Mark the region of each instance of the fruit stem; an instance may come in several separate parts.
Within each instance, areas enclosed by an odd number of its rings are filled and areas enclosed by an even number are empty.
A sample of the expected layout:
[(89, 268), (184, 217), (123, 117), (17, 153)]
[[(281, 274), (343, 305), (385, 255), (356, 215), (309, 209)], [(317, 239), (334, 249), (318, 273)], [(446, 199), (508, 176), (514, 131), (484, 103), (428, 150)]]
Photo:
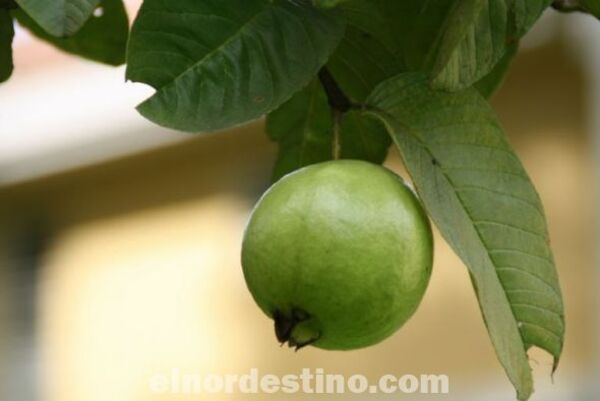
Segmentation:
[(361, 105), (353, 103), (343, 91), (333, 76), (327, 68), (323, 67), (318, 74), (319, 79), (328, 99), (328, 102), (332, 111), (333, 117), (333, 129), (332, 152), (332, 156), (334, 160), (339, 160), (341, 155), (340, 127), (343, 114), (353, 109), (363, 109)]
[(341, 157), (341, 149), (340, 132), (340, 128), (341, 122), (343, 115), (341, 111), (333, 110), (333, 130), (332, 155), (334, 160), (339, 160)]

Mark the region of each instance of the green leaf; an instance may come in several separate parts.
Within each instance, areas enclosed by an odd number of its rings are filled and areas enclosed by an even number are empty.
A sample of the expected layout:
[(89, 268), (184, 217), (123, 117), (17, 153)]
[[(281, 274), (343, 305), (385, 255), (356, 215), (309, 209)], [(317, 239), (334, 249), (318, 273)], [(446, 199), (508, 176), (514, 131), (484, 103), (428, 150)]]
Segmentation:
[(340, 11), (346, 20), (347, 26), (344, 38), (328, 63), (328, 68), (346, 95), (353, 101), (357, 103), (363, 102), (366, 98), (379, 83), (405, 70), (401, 57), (401, 48), (396, 35), (392, 27), (398, 22), (390, 20), (381, 10), (379, 3), (353, 0), (340, 7)]
[(479, 92), (483, 96), (486, 98), (490, 98), (502, 84), (505, 78), (511, 64), (518, 51), (518, 43), (516, 42), (509, 46), (505, 54), (489, 74), (477, 82), (474, 86)]
[(375, 108), (371, 113), (383, 121), (394, 138), (423, 203), (445, 238), (469, 269), (487, 328), (499, 359), (516, 389), (519, 400), (526, 400), (532, 392), (532, 378), (526, 351), (531, 346), (539, 347), (554, 355), (555, 369), (562, 351), (565, 325), (562, 299), (548, 236), (545, 218), (539, 197), (519, 160), (507, 141), (489, 105), (474, 89), (453, 93), (438, 92), (430, 88), (424, 74), (408, 73), (382, 83), (367, 102)]
[(501, 58), (504, 54), (505, 50), (504, 42), (508, 36), (508, 9), (505, 1), (487, 0), (462, 0), (455, 3), (446, 22), (444, 31), (437, 51), (432, 73), (432, 83), (435, 88), (449, 90), (458, 90), (469, 86), (486, 75)]
[(359, 111), (354, 110), (343, 115), (340, 127), (340, 157), (343, 159), (353, 159), (364, 160), (379, 164), (383, 162), (388, 154), (388, 150), (391, 144), (391, 138), (383, 124), (379, 121)]
[(128, 79), (149, 84), (158, 91), (138, 107), (138, 111), (147, 118), (160, 125), (191, 132), (216, 130), (239, 124), (259, 117), (275, 109), (308, 83), (325, 63), (340, 41), (344, 31), (344, 21), (334, 12), (320, 10), (305, 2), (281, 0), (212, 0), (208, 1), (186, 0), (175, 1), (161, 0), (145, 0), (132, 29), (128, 51)]
[(75, 34), (91, 16), (94, 10), (98, 6), (100, 0), (16, 0), (19, 6), (35, 21), (45, 30), (50, 34), (57, 37), (63, 37)]
[(511, 0), (513, 3), (515, 19), (515, 30), (511, 39), (512, 40), (518, 39), (528, 32), (533, 25), (538, 20), (545, 9), (549, 7), (553, 0)]
[(12, 18), (7, 10), (0, 9), (0, 82), (6, 81), (11, 75), (13, 70), (12, 47), (12, 43), (14, 35), (14, 30)]
[(30, 17), (20, 10), (15, 10), (14, 14), (19, 24), (26, 28), (39, 38), (66, 52), (81, 56), (92, 60), (116, 66), (124, 63), (129, 29), (127, 15), (122, 0), (102, 0), (100, 4), (103, 12), (101, 16), (90, 18), (78, 32), (72, 36), (64, 38), (58, 38), (49, 34)]
[(501, 59), (507, 51), (507, 47), (524, 35), (552, 1), (547, 0), (462, 0), (455, 2), (444, 24), (443, 31), (438, 42), (434, 47), (434, 61), (432, 71), (432, 84), (435, 88), (447, 90), (459, 90), (468, 87), (488, 74)]
[(429, 55), (439, 37), (445, 20), (455, 0), (438, 0), (434, 1), (412, 0), (393, 1), (383, 0), (376, 0), (382, 12), (391, 22), (390, 26), (400, 44), (401, 50), (401, 57), (407, 70), (414, 71), (430, 70), (432, 61)]
[(279, 144), (279, 154), (274, 168), (273, 181), (277, 181), (281, 177), (299, 168), (312, 164), (332, 159), (333, 125), (332, 114), (328, 104), (327, 98), (318, 80), (314, 80), (304, 89), (299, 92), (276, 110), (269, 114), (267, 121), (267, 133), (271, 139)]

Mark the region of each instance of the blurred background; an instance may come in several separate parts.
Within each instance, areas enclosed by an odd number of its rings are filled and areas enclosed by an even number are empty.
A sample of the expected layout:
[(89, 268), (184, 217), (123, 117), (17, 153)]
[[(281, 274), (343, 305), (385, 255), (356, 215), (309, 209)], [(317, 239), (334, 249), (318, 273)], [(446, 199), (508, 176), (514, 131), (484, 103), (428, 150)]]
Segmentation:
[[(297, 373), (303, 368), (323, 368), (329, 373), (364, 374), (376, 381), (382, 374), (447, 374), (451, 380), (449, 395), (325, 396), (338, 399), (513, 400), (515, 394), (494, 355), (465, 268), (437, 235), (433, 279), (418, 313), (395, 335), (380, 345), (354, 352), (329, 352), (309, 348), (296, 353), (277, 345), (271, 323), (254, 304), (244, 284), (239, 259), (242, 232), (252, 205), (267, 187), (277, 148), (266, 139), (261, 121), (216, 135), (191, 136), (161, 129), (143, 120), (133, 108), (152, 92), (148, 88), (124, 82), (124, 69), (100, 66), (61, 53), (18, 30), (15, 46), (15, 75), (0, 87), (0, 401), (167, 401), (185, 399), (306, 399), (311, 395), (155, 395), (148, 389), (148, 378), (157, 373), (168, 374), (174, 368), (191, 373), (244, 373), (255, 367), (262, 373)], [(585, 15), (559, 15), (549, 10), (523, 45), (503, 88), (492, 101), (512, 142), (538, 188), (544, 202), (566, 304), (567, 334), (563, 360), (552, 382), (550, 357), (534, 350), (530, 354), (536, 377), (535, 401), (595, 401), (600, 399), (600, 318), (597, 222), (600, 140), (600, 23)], [(402, 167), (396, 153), (392, 151), (386, 164), (402, 174)], [(139, 2), (131, 1), (130, 17), (134, 14)]]

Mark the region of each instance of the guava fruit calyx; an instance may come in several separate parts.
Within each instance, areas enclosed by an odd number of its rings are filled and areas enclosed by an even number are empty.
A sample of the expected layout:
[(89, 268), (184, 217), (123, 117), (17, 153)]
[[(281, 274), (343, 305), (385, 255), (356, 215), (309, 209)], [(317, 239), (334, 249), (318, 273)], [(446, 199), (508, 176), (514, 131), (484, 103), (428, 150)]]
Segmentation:
[(275, 324), (275, 332), (277, 339), (282, 345), (287, 343), (290, 348), (295, 347), (296, 352), (302, 348), (312, 344), (321, 338), (321, 333), (314, 320), (308, 313), (295, 307), (290, 313), (284, 313), (279, 310), (274, 310), (273, 317)]

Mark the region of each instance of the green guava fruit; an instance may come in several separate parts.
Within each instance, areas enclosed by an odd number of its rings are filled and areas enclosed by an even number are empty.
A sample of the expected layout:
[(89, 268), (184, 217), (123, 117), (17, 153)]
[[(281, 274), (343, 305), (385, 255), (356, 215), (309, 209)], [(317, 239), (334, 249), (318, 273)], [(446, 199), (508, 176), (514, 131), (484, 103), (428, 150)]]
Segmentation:
[(247, 286), (260, 308), (275, 321), (275, 332), (279, 341), (297, 349), (310, 344), (323, 349), (344, 350), (360, 348), (375, 344), (390, 336), (410, 318), (420, 303), (429, 281), (432, 265), (432, 234), (429, 221), (416, 197), (399, 176), (380, 166), (360, 161), (345, 160), (322, 163), (303, 168), (282, 178), (265, 193), (253, 211), (245, 232), (242, 249), (242, 265)]

